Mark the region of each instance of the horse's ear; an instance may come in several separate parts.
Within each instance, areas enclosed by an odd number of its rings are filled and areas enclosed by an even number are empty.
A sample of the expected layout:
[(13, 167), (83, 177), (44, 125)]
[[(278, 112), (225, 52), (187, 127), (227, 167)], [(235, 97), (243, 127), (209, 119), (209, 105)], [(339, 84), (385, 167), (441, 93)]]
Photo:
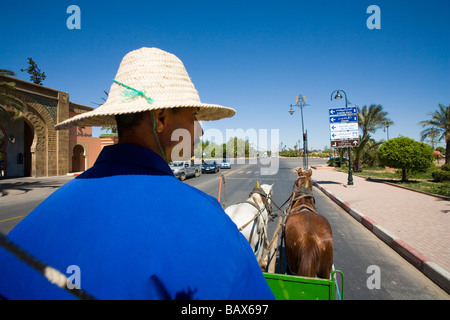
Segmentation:
[(312, 169), (310, 169), (308, 170), (309, 176), (312, 176)]
[(255, 188), (261, 188), (259, 181), (259, 179), (256, 180)]

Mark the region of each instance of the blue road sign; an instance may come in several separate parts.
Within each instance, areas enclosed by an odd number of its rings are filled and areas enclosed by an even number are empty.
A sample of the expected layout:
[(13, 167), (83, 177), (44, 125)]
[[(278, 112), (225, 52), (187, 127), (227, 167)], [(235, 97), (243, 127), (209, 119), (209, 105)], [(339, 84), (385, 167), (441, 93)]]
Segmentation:
[(335, 108), (329, 109), (329, 115), (332, 116), (342, 116), (346, 115), (357, 114), (357, 108), (355, 107), (345, 107), (341, 108)]
[(351, 122), (357, 122), (357, 115), (347, 115), (343, 116), (331, 116), (329, 119), (331, 124), (332, 123)]
[(356, 122), (342, 122), (340, 123), (330, 123), (330, 130), (331, 132), (336, 131), (357, 131), (358, 129), (358, 123)]
[(357, 139), (359, 135), (359, 131), (337, 131), (335, 132), (331, 132), (330, 134), (330, 138), (331, 140), (350, 139)]

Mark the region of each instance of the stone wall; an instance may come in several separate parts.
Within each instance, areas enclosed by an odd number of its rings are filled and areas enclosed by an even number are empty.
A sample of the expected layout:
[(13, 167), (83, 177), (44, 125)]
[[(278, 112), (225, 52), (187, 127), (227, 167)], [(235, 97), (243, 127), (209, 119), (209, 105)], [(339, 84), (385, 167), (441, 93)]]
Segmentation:
[[(22, 118), (30, 127), (33, 132), (33, 141), (30, 148), (31, 154), (31, 176), (36, 177), (66, 175), (71, 169), (69, 138), (69, 132), (66, 130), (57, 130), (53, 129), (56, 124), (69, 118), (71, 112), (81, 113), (94, 109), (90, 107), (76, 104), (70, 102), (68, 93), (63, 92), (12, 77), (0, 75), (0, 82), (15, 82), (15, 89), (0, 89), (0, 93), (11, 95), (21, 100), (26, 104), (28, 109), (24, 114)], [(20, 152), (8, 146), (8, 129), (5, 129), (5, 138), (6, 144), (7, 162), (5, 165), (7, 175), (8, 170), (8, 166), (11, 168), (16, 165), (17, 154), (12, 154)], [(11, 128), (15, 125), (14, 121), (3, 124), (3, 128)], [(5, 105), (6, 110), (13, 112), (14, 110)]]

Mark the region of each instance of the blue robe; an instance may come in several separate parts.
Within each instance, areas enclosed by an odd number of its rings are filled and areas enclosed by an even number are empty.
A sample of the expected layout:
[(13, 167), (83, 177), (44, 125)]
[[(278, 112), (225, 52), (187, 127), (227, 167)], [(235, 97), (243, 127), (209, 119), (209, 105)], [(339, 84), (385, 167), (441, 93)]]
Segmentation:
[[(99, 299), (274, 299), (273, 295), (264, 278), (249, 244), (223, 210), (215, 198), (176, 179), (168, 166), (160, 156), (148, 149), (132, 145), (120, 144), (104, 148), (93, 167), (57, 190), (32, 212), (8, 234), (8, 239), (42, 261), (69, 277), (77, 276), (82, 290)], [(69, 299), (74, 298), (70, 293), (59, 289), (25, 264), (4, 250), (0, 250), (0, 296), (9, 299)], [(78, 267), (76, 275), (70, 266)]]

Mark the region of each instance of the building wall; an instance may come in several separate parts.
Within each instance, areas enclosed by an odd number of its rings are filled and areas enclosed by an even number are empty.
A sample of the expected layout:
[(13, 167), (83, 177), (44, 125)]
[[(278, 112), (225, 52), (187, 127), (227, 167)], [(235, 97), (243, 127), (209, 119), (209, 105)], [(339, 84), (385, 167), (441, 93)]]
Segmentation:
[[(88, 167), (92, 166), (99, 153), (100, 148), (100, 138), (92, 138), (92, 131), (87, 135), (79, 136), (75, 134), (75, 139), (71, 139), (68, 130), (55, 131), (54, 126), (58, 123), (74, 115), (93, 110), (93, 108), (71, 102), (67, 93), (11, 77), (0, 75), (0, 81), (16, 83), (15, 89), (0, 89), (1, 93), (9, 94), (21, 100), (26, 104), (28, 109), (20, 120), (12, 121), (1, 124), (5, 132), (5, 144), (4, 149), (6, 153), (4, 168), (8, 177), (23, 176), (27, 170), (23, 169), (27, 165), (31, 167), (31, 176), (38, 177), (65, 175), (71, 171), (72, 167), (71, 163), (73, 146), (79, 143), (84, 145), (87, 152)], [(28, 125), (32, 132), (32, 143), (28, 150), (24, 150), (24, 125)], [(30, 159), (21, 166), (17, 161), (19, 154), (26, 152), (31, 153)], [(9, 140), (10, 135), (16, 137), (16, 143), (12, 144)], [(6, 106), (6, 110), (14, 111)]]
[[(101, 145), (101, 139), (92, 137), (92, 127), (86, 127), (82, 128), (78, 127), (73, 127), (68, 130), (69, 136), (69, 172), (73, 172), (73, 165), (72, 161), (74, 154), (74, 150), (77, 145), (81, 145), (84, 150), (84, 155), (86, 159), (86, 169), (87, 169), (93, 166), (102, 148)], [(71, 113), (71, 117), (75, 114)]]

